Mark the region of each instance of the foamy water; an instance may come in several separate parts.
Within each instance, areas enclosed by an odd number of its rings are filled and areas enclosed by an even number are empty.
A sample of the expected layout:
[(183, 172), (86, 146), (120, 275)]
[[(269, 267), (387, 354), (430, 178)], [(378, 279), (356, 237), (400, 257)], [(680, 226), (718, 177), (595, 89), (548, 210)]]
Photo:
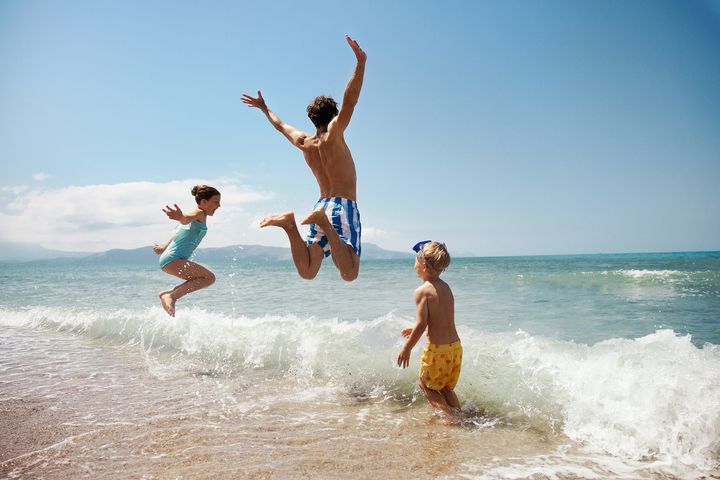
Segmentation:
[[(693, 328), (705, 339), (718, 334), (718, 274), (705, 262), (695, 271), (667, 268), (603, 264), (602, 257), (590, 272), (587, 259), (568, 265), (491, 264), (457, 262), (448, 278), (456, 291), (458, 329), (464, 345), (463, 369), (457, 392), (467, 412), (459, 425), (448, 425), (435, 415), (417, 390), (418, 345), (409, 369), (400, 370), (393, 364), (401, 343), (399, 330), (414, 320), (410, 294), (417, 281), (393, 264), (368, 266), (361, 282), (349, 286), (329, 275), (315, 283), (298, 281), (281, 267), (244, 283), (249, 267), (216, 268), (218, 284), (178, 305), (178, 316), (172, 320), (155, 304), (154, 293), (167, 279), (156, 272), (107, 268), (14, 272), (13, 291), (0, 299), (0, 405), (10, 405), (20, 414), (38, 402), (62, 425), (52, 443), (32, 451), (3, 456), (0, 473), (17, 479), (29, 476), (115, 478), (119, 467), (130, 476), (225, 478), (258, 476), (331, 478), (357, 475), (442, 478), (695, 478), (718, 473), (720, 454), (720, 352), (715, 341), (698, 341)], [(249, 299), (270, 285), (279, 289), (266, 295), (277, 302), (264, 305)], [(17, 296), (25, 281), (55, 291)], [(123, 296), (99, 296), (113, 278)], [(327, 308), (327, 289), (342, 307)], [(372, 297), (354, 308), (348, 299)]]

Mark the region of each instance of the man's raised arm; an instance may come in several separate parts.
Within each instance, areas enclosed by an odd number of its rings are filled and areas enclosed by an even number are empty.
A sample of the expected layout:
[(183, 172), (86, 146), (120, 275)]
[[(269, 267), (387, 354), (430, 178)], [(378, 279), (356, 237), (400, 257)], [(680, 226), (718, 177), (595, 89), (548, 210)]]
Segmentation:
[(341, 132), (345, 130), (349, 124), (356, 105), (358, 101), (363, 82), (365, 67), (367, 56), (355, 40), (346, 35), (346, 39), (355, 54), (357, 61), (355, 69), (347, 85), (345, 90), (341, 107), (336, 120), (336, 128), (339, 128)]
[(260, 109), (266, 116), (269, 122), (293, 144), (301, 149), (307, 136), (307, 133), (301, 131), (290, 125), (285, 123), (280, 117), (268, 108), (260, 91), (258, 91), (258, 97), (256, 98), (244, 93), (241, 100), (250, 107)]

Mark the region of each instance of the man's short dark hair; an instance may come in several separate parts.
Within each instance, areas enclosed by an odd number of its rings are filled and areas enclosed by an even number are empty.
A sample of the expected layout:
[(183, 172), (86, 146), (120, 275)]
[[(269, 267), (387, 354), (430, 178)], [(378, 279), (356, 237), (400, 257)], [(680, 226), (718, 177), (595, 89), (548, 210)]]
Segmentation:
[(316, 127), (326, 127), (330, 122), (338, 113), (337, 104), (334, 99), (328, 96), (318, 96), (307, 106), (307, 115)]

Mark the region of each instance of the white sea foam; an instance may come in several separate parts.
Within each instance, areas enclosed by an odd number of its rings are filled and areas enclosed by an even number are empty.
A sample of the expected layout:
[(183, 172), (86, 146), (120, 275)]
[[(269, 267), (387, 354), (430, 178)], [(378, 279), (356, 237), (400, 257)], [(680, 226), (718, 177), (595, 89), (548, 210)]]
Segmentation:
[[(588, 453), (607, 454), (632, 462), (657, 462), (707, 471), (717, 467), (720, 456), (720, 348), (710, 344), (698, 349), (688, 336), (679, 336), (667, 329), (636, 339), (611, 339), (591, 346), (521, 333), (488, 333), (460, 325), (465, 354), (458, 393), (463, 402), (509, 422), (564, 435), (585, 447)], [(272, 370), (305, 389), (310, 381), (361, 395), (398, 398), (415, 392), (419, 347), (413, 352), (413, 367), (402, 371), (393, 365), (402, 341), (398, 331), (411, 320), (391, 313), (368, 322), (344, 322), (333, 319), (294, 316), (232, 317), (196, 309), (181, 309), (173, 320), (158, 307), (139, 312), (124, 310), (104, 311), (51, 308), (0, 309), (0, 324), (73, 332), (139, 346), (152, 362), (153, 354), (170, 353), (173, 360), (214, 375), (238, 376), (248, 369)], [(581, 471), (556, 471), (556, 475), (581, 474)], [(315, 389), (321, 397), (326, 389)]]
[(576, 452), (569, 446), (564, 445), (551, 454), (542, 454), (527, 458), (505, 459), (499, 459), (484, 465), (467, 465), (468, 476), (474, 480), (503, 480), (540, 478), (551, 480), (561, 480), (569, 478), (595, 479), (600, 480), (623, 479), (666, 478), (669, 474), (674, 478), (697, 479), (697, 471), (690, 468), (679, 467), (663, 461), (645, 462), (636, 461), (599, 454)]
[(629, 277), (636, 278), (655, 277), (668, 278), (677, 275), (684, 275), (685, 273), (680, 271), (672, 270), (648, 270), (630, 269), (625, 270), (621, 270), (617, 271), (618, 273)]
[(596, 275), (624, 277), (634, 279), (650, 279), (654, 278), (659, 279), (668, 279), (681, 277), (685, 277), (692, 273), (675, 270), (657, 270), (635, 269), (622, 269), (618, 270), (588, 271), (579, 272), (582, 275), (589, 276)]
[(711, 344), (700, 350), (691, 343), (689, 336), (678, 336), (669, 330), (662, 330), (635, 340), (615, 339), (588, 346), (527, 336), (509, 347), (515, 362), (522, 369), (524, 380), (538, 389), (538, 393), (551, 399), (562, 408), (564, 422), (563, 431), (567, 436), (592, 448), (630, 459), (663, 459), (705, 469), (717, 467), (720, 450), (720, 350)]

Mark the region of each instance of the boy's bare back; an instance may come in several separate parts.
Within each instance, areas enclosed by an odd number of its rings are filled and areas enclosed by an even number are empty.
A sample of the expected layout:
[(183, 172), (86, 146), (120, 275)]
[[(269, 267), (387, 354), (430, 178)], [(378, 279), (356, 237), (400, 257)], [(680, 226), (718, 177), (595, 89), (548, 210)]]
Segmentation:
[(459, 340), (454, 321), (454, 298), (450, 285), (438, 278), (426, 281), (414, 291), (416, 305), (420, 306), (420, 302), (425, 302), (427, 311), (427, 335), (430, 342), (436, 344), (449, 344)]

